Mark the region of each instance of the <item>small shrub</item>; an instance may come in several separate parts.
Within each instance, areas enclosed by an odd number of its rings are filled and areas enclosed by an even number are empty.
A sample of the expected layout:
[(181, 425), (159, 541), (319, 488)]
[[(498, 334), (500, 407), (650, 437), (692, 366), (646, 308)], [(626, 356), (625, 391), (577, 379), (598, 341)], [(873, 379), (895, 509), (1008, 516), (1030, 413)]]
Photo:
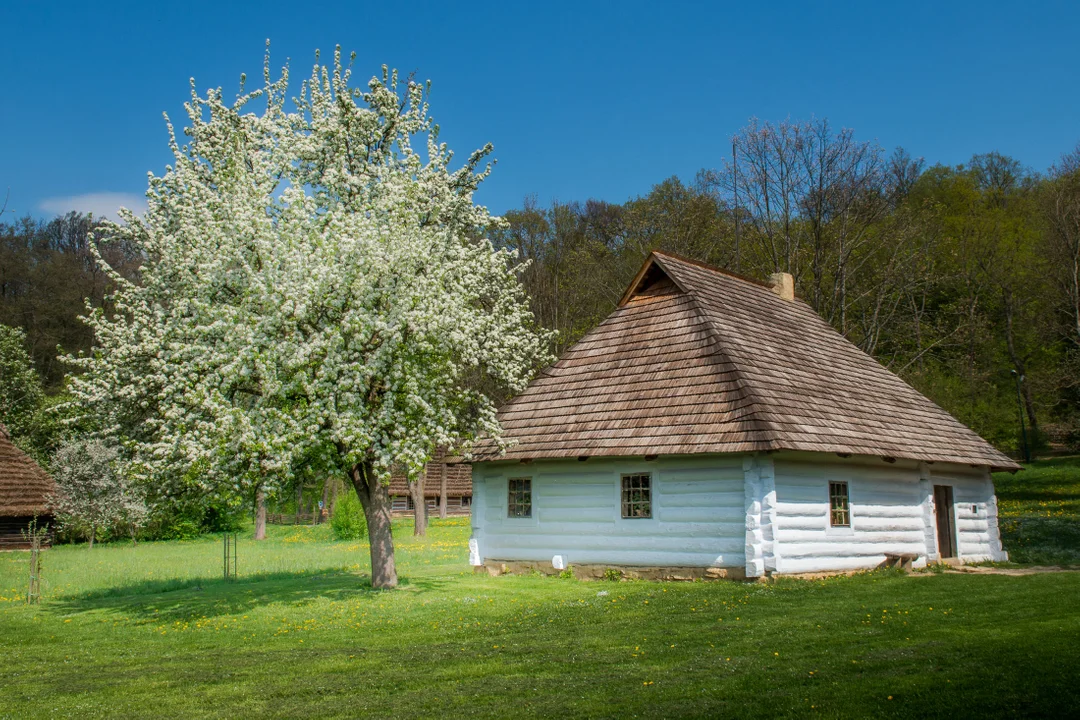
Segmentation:
[(223, 532), (235, 532), (241, 530), (244, 525), (244, 518), (243, 509), (233, 508), (219, 504), (207, 504), (199, 525), (202, 531), (214, 533)]
[(563, 579), (573, 579), (574, 576), (572, 566), (568, 566), (559, 573), (559, 577)]
[(618, 581), (622, 580), (623, 575), (622, 571), (616, 568), (607, 568), (604, 573), (605, 580), (612, 581)]
[(220, 501), (210, 500), (191, 495), (160, 502), (153, 508), (149, 520), (138, 534), (140, 540), (193, 540), (207, 533), (234, 532), (244, 528), (246, 508), (240, 505), (232, 506)]
[(193, 540), (199, 537), (202, 533), (202, 529), (198, 523), (191, 519), (180, 517), (173, 517), (161, 524), (157, 529), (153, 539), (166, 540)]
[(348, 492), (341, 495), (336, 502), (331, 520), (332, 531), (337, 540), (363, 540), (367, 538), (367, 529), (366, 518), (361, 503), (354, 493)]

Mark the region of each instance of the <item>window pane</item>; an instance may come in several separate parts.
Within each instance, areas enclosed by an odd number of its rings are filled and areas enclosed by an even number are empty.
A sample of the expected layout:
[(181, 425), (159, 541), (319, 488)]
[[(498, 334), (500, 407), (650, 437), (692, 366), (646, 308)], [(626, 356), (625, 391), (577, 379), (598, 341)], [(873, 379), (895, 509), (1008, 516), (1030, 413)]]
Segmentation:
[(844, 527), (850, 526), (850, 514), (848, 488), (847, 482), (830, 482), (829, 486), (830, 502), (830, 525)]
[(651, 476), (647, 474), (634, 474), (632, 475), (622, 475), (621, 480), (621, 512), (623, 518), (651, 518)]
[(510, 478), (508, 485), (508, 517), (526, 518), (531, 517), (531, 478)]

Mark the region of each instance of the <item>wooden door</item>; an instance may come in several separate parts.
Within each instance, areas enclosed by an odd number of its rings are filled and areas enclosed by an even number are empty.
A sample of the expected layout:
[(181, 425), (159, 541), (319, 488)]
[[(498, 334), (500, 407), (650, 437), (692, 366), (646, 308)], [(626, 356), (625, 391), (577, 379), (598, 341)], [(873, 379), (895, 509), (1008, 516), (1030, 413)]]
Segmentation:
[(937, 530), (937, 538), (939, 559), (953, 558), (957, 556), (957, 551), (954, 522), (953, 495), (953, 487), (944, 485), (934, 485), (935, 510)]

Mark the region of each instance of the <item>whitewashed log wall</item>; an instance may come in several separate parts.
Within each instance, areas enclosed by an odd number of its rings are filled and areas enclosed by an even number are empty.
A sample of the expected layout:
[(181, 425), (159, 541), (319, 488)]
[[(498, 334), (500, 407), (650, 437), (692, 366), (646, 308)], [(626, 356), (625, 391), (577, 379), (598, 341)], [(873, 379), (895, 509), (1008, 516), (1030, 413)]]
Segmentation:
[[(886, 554), (912, 554), (921, 556), (925, 563), (926, 549), (925, 523), (921, 504), (919, 472), (914, 463), (870, 464), (844, 463), (840, 458), (820, 462), (778, 459), (774, 461), (776, 492), (776, 533), (779, 557), (776, 568), (779, 573), (799, 573), (856, 569), (876, 566), (885, 560)], [(829, 481), (848, 482), (851, 527), (830, 527)]]
[[(550, 561), (556, 555), (562, 555), (568, 564), (602, 564), (655, 567), (742, 567), (745, 562), (745, 495), (742, 456), (716, 456), (705, 460), (684, 458), (663, 459), (651, 462), (628, 460), (551, 461), (528, 464), (475, 464), (473, 471), (474, 502), (473, 529), (480, 561)], [(620, 506), (621, 474), (650, 472), (653, 478), (652, 519), (622, 519)], [(530, 477), (532, 481), (532, 518), (507, 518), (508, 478)]]
[[(780, 454), (772, 460), (776, 494), (774, 559), (777, 573), (788, 574), (873, 568), (885, 560), (887, 554), (916, 554), (916, 567), (939, 559), (933, 485), (953, 486), (953, 509), (959, 559), (965, 561), (1004, 560), (997, 524), (997, 507), (992, 481), (987, 469), (938, 464), (930, 465), (901, 460), (890, 464), (875, 458), (832, 459), (828, 455)], [(830, 527), (828, 486), (830, 481), (848, 482), (851, 528)]]
[[(641, 460), (538, 461), (534, 463), (478, 463), (473, 465), (473, 561), (549, 561), (558, 554), (568, 563), (668, 567), (744, 567), (748, 576), (840, 571), (877, 567), (889, 553), (917, 555), (916, 567), (938, 559), (933, 484), (953, 486), (954, 518), (960, 558), (965, 561), (1004, 560), (997, 523), (997, 503), (987, 469), (903, 461), (887, 463), (877, 458), (845, 458), (823, 453), (762, 453), (695, 458), (675, 457), (648, 462)], [(648, 471), (653, 477), (653, 518), (622, 519), (620, 505), (620, 475)], [(532, 518), (507, 518), (508, 478), (529, 477), (532, 481)], [(851, 528), (829, 527), (829, 481), (848, 482)]]

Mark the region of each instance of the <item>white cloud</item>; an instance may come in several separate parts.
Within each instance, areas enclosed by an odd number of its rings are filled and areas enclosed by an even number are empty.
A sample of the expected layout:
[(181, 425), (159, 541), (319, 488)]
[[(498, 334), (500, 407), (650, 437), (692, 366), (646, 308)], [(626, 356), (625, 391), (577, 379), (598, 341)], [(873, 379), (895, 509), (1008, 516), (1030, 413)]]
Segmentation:
[(114, 220), (118, 219), (117, 210), (121, 207), (127, 208), (139, 215), (144, 214), (147, 208), (145, 198), (139, 195), (127, 193), (103, 192), (64, 197), (46, 198), (39, 203), (39, 207), (42, 211), (53, 214), (62, 215), (72, 211), (93, 214), (95, 218), (107, 217)]

